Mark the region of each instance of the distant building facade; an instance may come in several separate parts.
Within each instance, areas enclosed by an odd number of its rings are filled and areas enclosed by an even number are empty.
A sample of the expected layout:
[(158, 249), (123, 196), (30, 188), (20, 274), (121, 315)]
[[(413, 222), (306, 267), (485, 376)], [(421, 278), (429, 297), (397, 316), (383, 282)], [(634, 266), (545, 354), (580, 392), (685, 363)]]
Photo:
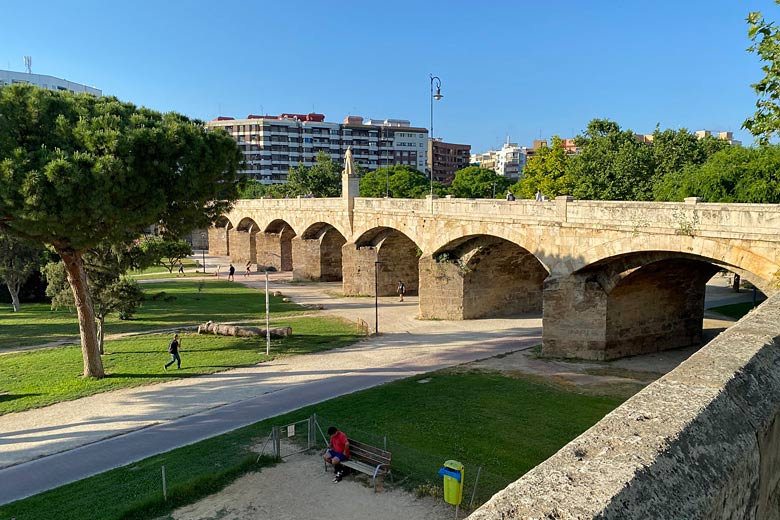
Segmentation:
[(490, 169), (501, 175), (515, 181), (519, 179), (522, 175), (522, 170), (526, 163), (528, 152), (528, 148), (519, 146), (515, 143), (510, 143), (508, 138), (507, 141), (500, 150), (491, 150), (478, 154), (473, 154), (470, 159), (470, 162), (483, 168)]
[(244, 155), (246, 169), (240, 172), (265, 184), (284, 183), (290, 168), (300, 165), (314, 166), (318, 152), (326, 152), (334, 161), (342, 162), (347, 148), (351, 145), (354, 162), (370, 171), (383, 167), (404, 164), (425, 172), (427, 129), (414, 127), (406, 120), (365, 120), (358, 116), (348, 116), (342, 123), (326, 122), (323, 114), (298, 114), (286, 113), (277, 116), (263, 115), (250, 115), (244, 119), (235, 119), (231, 117), (219, 117), (205, 124), (208, 129), (222, 128), (236, 140)]
[[(733, 133), (724, 131), (722, 132), (715, 132), (707, 130), (699, 130), (694, 132), (694, 134), (697, 138), (702, 139), (706, 137), (713, 137), (725, 141), (732, 146), (741, 146), (741, 141), (733, 139)], [(634, 134), (635, 139), (644, 144), (653, 144), (654, 134)]]
[(450, 185), (455, 176), (455, 172), (469, 166), (471, 145), (465, 144), (446, 143), (437, 138), (428, 140), (428, 165), (432, 179), (446, 185)]
[(22, 72), (17, 72), (5, 70), (0, 70), (0, 87), (7, 85), (18, 84), (30, 84), (47, 89), (55, 91), (66, 91), (76, 93), (88, 93), (99, 97), (102, 96), (102, 91), (96, 88), (52, 76)]

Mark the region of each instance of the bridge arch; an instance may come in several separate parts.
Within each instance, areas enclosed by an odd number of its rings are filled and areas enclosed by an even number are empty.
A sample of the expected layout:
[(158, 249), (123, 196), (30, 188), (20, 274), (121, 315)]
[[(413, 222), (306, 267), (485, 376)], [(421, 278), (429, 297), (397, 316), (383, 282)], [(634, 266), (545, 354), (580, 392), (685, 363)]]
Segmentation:
[(292, 271), (294, 263), (293, 253), (291, 241), (297, 234), (287, 221), (283, 219), (274, 219), (266, 225), (262, 232), (257, 234), (256, 241), (256, 260), (259, 265), (271, 267), (281, 271)]
[(365, 231), (353, 242), (344, 244), (342, 251), (344, 277), (343, 289), (345, 294), (374, 294), (376, 285), (376, 291), (379, 296), (395, 296), (399, 279), (405, 283), (407, 295), (417, 295), (419, 286), (419, 267), (418, 262), (421, 252), (416, 243), (405, 233), (390, 227), (379, 226)]
[(256, 236), (260, 229), (258, 225), (252, 218), (243, 217), (234, 228), (230, 229), (228, 233), (229, 237), (230, 249), (229, 255), (232, 261), (240, 265), (246, 262), (254, 263), (257, 261), (256, 248)]
[(549, 275), (543, 264), (530, 252), (513, 242), (496, 236), (479, 234), (466, 236), (454, 240), (421, 259), (420, 264), (420, 316), (424, 318), (441, 319), (468, 319), (542, 312), (543, 281)]
[[(553, 277), (545, 283), (544, 302), (544, 355), (609, 359), (702, 344), (706, 283), (722, 268), (743, 270), (724, 261), (724, 256), (714, 258), (688, 252), (673, 251), (643, 250), (612, 255), (581, 267), (568, 276)], [(710, 247), (709, 251), (718, 253), (718, 249)]]
[(342, 281), (342, 249), (347, 240), (340, 231), (331, 224), (324, 222), (317, 222), (308, 226), (301, 235), (292, 239), (292, 255), (295, 260), (293, 268), (293, 280)]
[(623, 238), (603, 243), (583, 251), (578, 257), (567, 262), (559, 262), (553, 269), (553, 274), (566, 274), (577, 271), (591, 264), (596, 265), (619, 258), (641, 258), (631, 254), (642, 253), (664, 252), (671, 255), (691, 255), (733, 271), (748, 279), (767, 295), (777, 293), (776, 280), (777, 274), (780, 270), (779, 263), (750, 249), (734, 247), (733, 241), (712, 239), (703, 237), (657, 235), (644, 235)]

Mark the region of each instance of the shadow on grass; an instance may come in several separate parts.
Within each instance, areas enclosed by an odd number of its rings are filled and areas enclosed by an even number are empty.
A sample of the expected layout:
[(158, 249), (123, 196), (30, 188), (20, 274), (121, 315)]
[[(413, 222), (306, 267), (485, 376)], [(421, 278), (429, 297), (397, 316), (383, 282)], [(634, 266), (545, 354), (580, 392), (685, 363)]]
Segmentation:
[(9, 402), (18, 399), (42, 395), (35, 393), (30, 393), (28, 394), (0, 394), (0, 402)]

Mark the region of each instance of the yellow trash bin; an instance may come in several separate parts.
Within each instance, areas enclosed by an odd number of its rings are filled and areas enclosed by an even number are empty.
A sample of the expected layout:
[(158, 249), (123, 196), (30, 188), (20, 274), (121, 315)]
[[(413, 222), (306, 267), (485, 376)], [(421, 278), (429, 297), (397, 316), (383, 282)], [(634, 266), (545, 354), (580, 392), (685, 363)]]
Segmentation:
[(439, 471), (439, 475), (443, 477), (444, 493), (444, 500), (448, 503), (454, 505), (459, 505), (462, 500), (462, 496), (464, 476), (464, 465), (458, 461), (452, 460), (447, 460)]

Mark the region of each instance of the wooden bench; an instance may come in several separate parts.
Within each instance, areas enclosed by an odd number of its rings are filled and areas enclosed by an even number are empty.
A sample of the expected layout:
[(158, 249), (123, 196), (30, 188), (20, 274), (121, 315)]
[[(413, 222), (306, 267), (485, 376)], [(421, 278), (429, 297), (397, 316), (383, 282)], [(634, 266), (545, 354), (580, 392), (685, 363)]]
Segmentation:
[[(387, 451), (349, 438), (350, 455), (350, 459), (346, 461), (341, 462), (342, 465), (371, 476), (373, 486), (375, 493), (377, 489), (376, 480), (379, 475), (385, 477), (390, 475), (392, 482), (392, 476), (390, 467), (392, 455)], [(328, 465), (326, 462), (326, 472)]]

